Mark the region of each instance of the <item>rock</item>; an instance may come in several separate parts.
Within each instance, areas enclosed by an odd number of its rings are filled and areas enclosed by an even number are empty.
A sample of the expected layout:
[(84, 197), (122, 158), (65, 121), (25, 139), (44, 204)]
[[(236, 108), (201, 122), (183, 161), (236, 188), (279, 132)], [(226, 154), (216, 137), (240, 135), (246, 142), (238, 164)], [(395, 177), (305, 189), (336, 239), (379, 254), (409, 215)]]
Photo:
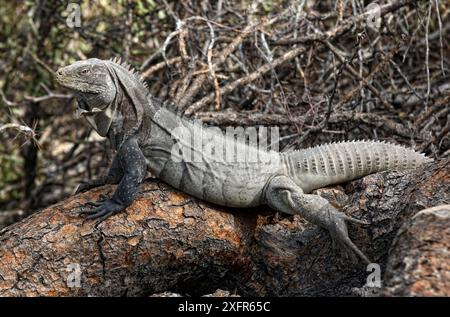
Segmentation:
[(229, 291), (218, 289), (214, 292), (214, 293), (202, 296), (205, 297), (240, 297), (239, 295), (235, 294), (231, 294), (231, 292)]

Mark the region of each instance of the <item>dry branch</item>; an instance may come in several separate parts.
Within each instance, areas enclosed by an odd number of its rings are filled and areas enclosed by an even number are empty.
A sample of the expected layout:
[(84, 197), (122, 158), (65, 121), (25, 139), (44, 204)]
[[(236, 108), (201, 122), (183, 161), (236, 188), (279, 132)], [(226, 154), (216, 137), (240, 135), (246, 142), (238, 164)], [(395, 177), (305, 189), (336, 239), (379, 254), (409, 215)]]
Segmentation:
[[(259, 69), (244, 77), (239, 78), (227, 84), (220, 89), (220, 95), (224, 95), (229, 93), (240, 86), (244, 86), (260, 78), (269, 71), (293, 59), (307, 51), (307, 46), (301, 46), (303, 47), (294, 48), (260, 67)], [(341, 24), (326, 32), (309, 35), (297, 40), (301, 43), (334, 41), (353, 27), (367, 19), (369, 13), (365, 12), (365, 13), (352, 17), (346, 20)], [(186, 114), (191, 115), (207, 106), (214, 100), (216, 93), (212, 92), (198, 101), (191, 105), (186, 110)], [(394, 1), (385, 5), (380, 7), (380, 16), (383, 16), (394, 11), (415, 1), (405, 0), (403, 1)], [(236, 48), (230, 44), (228, 51), (231, 52)], [(179, 107), (183, 108), (188, 103), (184, 103)], [(224, 60), (223, 56), (220, 61)]]
[[(208, 124), (220, 126), (251, 126), (258, 125), (279, 126), (296, 124), (305, 125), (309, 128), (311, 126), (313, 119), (317, 119), (315, 115), (311, 114), (300, 116), (289, 117), (283, 114), (271, 114), (251, 113), (243, 112), (239, 113), (233, 112), (200, 112), (195, 115), (195, 117)], [(362, 124), (384, 130), (399, 136), (407, 138), (411, 137), (412, 130), (399, 123), (392, 120), (388, 117), (374, 113), (364, 113), (353, 111), (343, 111), (335, 113), (331, 113), (327, 123), (349, 127), (350, 123), (358, 125)], [(323, 118), (322, 114), (319, 118)]]

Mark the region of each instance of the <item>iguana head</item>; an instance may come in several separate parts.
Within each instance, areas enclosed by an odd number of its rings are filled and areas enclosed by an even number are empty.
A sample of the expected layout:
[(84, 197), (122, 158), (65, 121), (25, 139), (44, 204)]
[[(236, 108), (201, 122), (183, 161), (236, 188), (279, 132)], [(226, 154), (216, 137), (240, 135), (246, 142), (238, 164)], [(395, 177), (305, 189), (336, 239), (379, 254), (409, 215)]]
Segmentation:
[(63, 86), (68, 88), (74, 91), (78, 102), (78, 111), (93, 127), (101, 136), (107, 136), (112, 126), (119, 126), (121, 134), (130, 135), (137, 131), (142, 121), (143, 106), (147, 101), (148, 90), (144, 83), (132, 68), (128, 65), (117, 60), (103, 60), (93, 58), (76, 62), (70, 65), (58, 69), (56, 73), (56, 81)]
[(106, 103), (112, 101), (111, 90), (115, 90), (112, 82), (108, 68), (106, 65), (105, 61), (94, 58), (75, 62), (72, 64), (58, 69), (56, 73), (56, 81), (63, 86), (82, 94), (94, 94), (104, 99)]

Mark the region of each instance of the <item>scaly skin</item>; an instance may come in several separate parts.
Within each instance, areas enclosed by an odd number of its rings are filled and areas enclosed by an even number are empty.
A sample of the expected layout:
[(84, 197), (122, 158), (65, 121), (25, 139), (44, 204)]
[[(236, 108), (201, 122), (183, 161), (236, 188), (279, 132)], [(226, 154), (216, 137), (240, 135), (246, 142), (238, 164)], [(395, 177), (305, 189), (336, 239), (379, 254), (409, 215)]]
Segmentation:
[[(220, 133), (218, 129), (207, 128), (177, 114), (174, 110), (151, 97), (145, 84), (131, 67), (116, 60), (89, 59), (58, 69), (56, 79), (60, 84), (75, 91), (80, 112), (100, 135), (108, 137), (112, 145), (118, 152), (107, 176), (79, 187), (80, 191), (107, 183), (119, 184), (112, 198), (104, 197), (99, 202), (88, 202), (88, 209), (82, 208), (80, 212), (100, 221), (114, 214), (122, 211), (133, 202), (147, 170), (172, 186), (198, 198), (221, 205), (233, 207), (250, 207), (266, 204), (279, 211), (290, 214), (297, 214), (329, 231), (334, 242), (351, 254), (355, 254), (368, 263), (367, 257), (349, 240), (345, 221), (362, 222), (338, 211), (320, 196), (308, 194), (312, 190), (332, 184), (341, 183), (373, 173), (386, 170), (415, 168), (429, 160), (425, 156), (403, 147), (374, 141), (364, 141), (329, 144), (309, 149), (285, 153), (267, 152)], [(224, 153), (219, 145), (226, 145)], [(243, 152), (248, 155), (239, 158)]]
[(320, 145), (316, 147), (288, 153), (285, 158), (289, 176), (306, 192), (329, 185), (342, 183), (374, 173), (389, 170), (400, 170), (413, 169), (430, 160), (423, 155), (405, 147), (378, 141), (352, 141)]

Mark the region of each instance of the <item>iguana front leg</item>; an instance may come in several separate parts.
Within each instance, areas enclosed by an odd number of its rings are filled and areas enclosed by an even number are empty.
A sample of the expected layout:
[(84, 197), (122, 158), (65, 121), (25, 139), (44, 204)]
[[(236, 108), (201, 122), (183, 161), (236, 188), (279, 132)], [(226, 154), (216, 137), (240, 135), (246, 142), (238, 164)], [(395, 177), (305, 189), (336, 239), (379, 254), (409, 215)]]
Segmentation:
[[(145, 158), (136, 141), (134, 138), (130, 138), (122, 144), (117, 154), (118, 165), (121, 168), (123, 175), (115, 192), (111, 198), (104, 198), (97, 202), (89, 202), (84, 206), (82, 208), (80, 214), (88, 214), (87, 219), (96, 219), (100, 222), (112, 215), (122, 211), (133, 202), (138, 191), (138, 187), (144, 178), (146, 173), (146, 163)], [(90, 209), (86, 210), (87, 205)]]
[(97, 179), (82, 183), (78, 187), (75, 193), (76, 194), (87, 191), (93, 188), (105, 185), (106, 184), (118, 184), (123, 176), (123, 172), (121, 167), (119, 163), (118, 155), (116, 155), (113, 160), (112, 164), (106, 176), (101, 177)]
[(349, 238), (346, 224), (346, 220), (362, 224), (366, 224), (365, 222), (352, 218), (337, 210), (325, 199), (317, 195), (304, 194), (303, 190), (288, 177), (284, 176), (276, 176), (269, 181), (265, 191), (265, 198), (268, 205), (276, 210), (290, 214), (299, 214), (307, 220), (319, 226), (328, 230), (334, 243), (338, 245), (351, 255), (356, 254), (367, 263), (371, 263), (368, 259)]

